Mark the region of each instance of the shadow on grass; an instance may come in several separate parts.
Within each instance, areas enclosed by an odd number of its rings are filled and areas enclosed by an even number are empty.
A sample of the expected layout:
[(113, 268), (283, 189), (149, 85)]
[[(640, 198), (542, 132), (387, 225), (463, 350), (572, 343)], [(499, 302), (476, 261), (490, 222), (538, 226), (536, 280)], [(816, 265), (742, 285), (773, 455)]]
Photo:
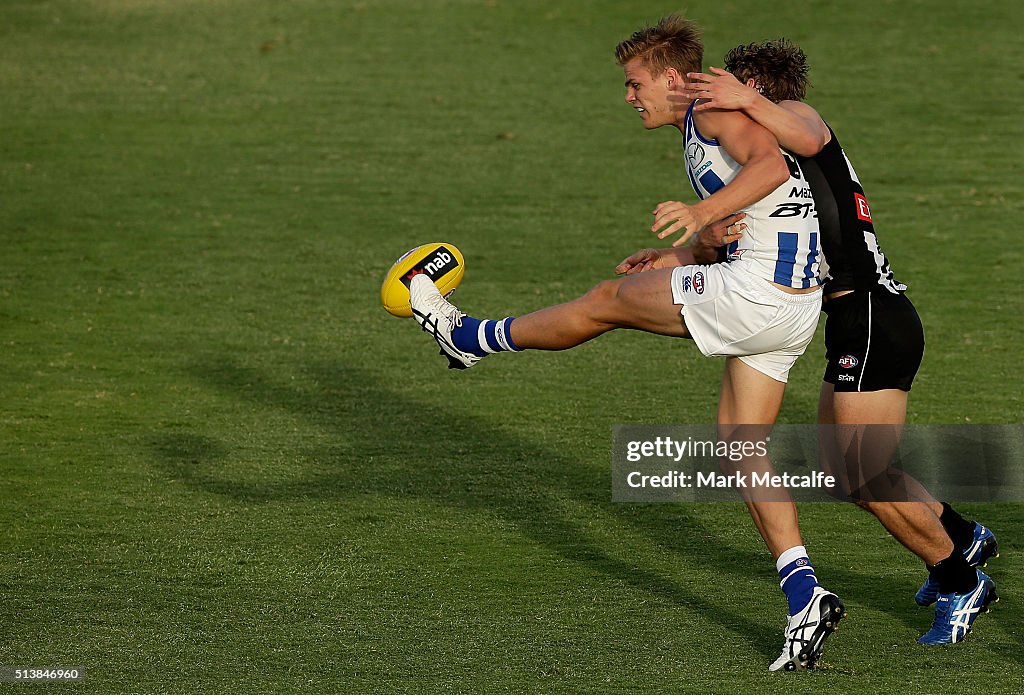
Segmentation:
[[(201, 366), (195, 373), (206, 382), (235, 397), (300, 416), (336, 437), (336, 445), (314, 453), (320, 469), (297, 480), (234, 481), (221, 477), (213, 464), (228, 453), (218, 441), (188, 433), (156, 436), (150, 443), (153, 453), (169, 476), (193, 488), (250, 503), (304, 499), (344, 500), (366, 495), (431, 499), (437, 503), (496, 514), (515, 525), (536, 542), (571, 560), (673, 603), (700, 611), (771, 660), (777, 655), (783, 616), (771, 626), (735, 609), (729, 593), (708, 591), (612, 556), (566, 517), (563, 500), (571, 500), (600, 508), (692, 566), (713, 567), (740, 580), (773, 581), (774, 571), (769, 554), (733, 547), (700, 518), (700, 506), (655, 505), (638, 508), (611, 503), (609, 478), (567, 454), (523, 440), (476, 417), (455, 414), (384, 387), (367, 371), (326, 363), (306, 368), (316, 387), (308, 390), (276, 383), (257, 371), (226, 362)], [(918, 610), (899, 608), (909, 588), (896, 581), (830, 568), (828, 580), (847, 600), (897, 614), (907, 625), (923, 632), (929, 622)]]

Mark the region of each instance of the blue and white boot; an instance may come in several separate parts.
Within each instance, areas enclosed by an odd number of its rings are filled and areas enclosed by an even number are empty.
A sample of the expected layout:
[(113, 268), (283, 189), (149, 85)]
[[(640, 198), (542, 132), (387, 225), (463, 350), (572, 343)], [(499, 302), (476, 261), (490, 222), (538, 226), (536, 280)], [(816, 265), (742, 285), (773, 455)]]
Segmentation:
[(935, 616), (931, 629), (917, 641), (921, 644), (930, 645), (942, 645), (960, 642), (966, 637), (978, 615), (989, 610), (989, 604), (998, 601), (994, 582), (980, 570), (976, 570), (978, 579), (977, 585), (970, 591), (962, 594), (952, 593), (939, 595), (936, 601)]
[[(991, 530), (975, 522), (974, 535), (971, 545), (962, 552), (970, 567), (986, 567), (989, 559), (999, 556), (997, 538)], [(930, 573), (928, 578), (915, 594), (915, 602), (922, 606), (929, 606), (936, 602), (940, 592), (938, 580)]]

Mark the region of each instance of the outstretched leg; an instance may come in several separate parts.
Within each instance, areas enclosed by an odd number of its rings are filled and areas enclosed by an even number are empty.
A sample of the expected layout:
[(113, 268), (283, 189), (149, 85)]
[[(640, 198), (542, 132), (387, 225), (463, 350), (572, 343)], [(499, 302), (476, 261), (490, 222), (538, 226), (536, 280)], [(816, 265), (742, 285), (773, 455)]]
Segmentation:
[(571, 348), (616, 328), (636, 329), (667, 336), (690, 337), (678, 305), (673, 303), (671, 284), (672, 268), (644, 272), (602, 282), (578, 299), (517, 317), (511, 324), (511, 335), (514, 342), (521, 349), (561, 350)]
[(561, 350), (571, 348), (615, 328), (628, 328), (674, 337), (689, 337), (679, 304), (674, 304), (671, 284), (673, 269), (658, 269), (602, 282), (583, 296), (573, 301), (543, 309), (514, 319), (510, 317), (500, 321), (482, 321), (464, 314), (442, 296), (432, 281), (424, 275), (417, 275), (410, 280), (410, 303), (415, 321), (435, 339), (452, 368), (464, 369), (472, 366), (486, 355), (496, 352), (528, 349)]

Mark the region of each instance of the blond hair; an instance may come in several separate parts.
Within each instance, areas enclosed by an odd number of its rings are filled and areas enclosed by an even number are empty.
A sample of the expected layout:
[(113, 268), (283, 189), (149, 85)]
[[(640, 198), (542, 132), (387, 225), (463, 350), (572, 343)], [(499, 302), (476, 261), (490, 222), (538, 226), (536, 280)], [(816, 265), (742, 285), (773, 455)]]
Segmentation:
[(703, 61), (703, 47), (700, 36), (700, 29), (694, 22), (676, 14), (661, 18), (654, 27), (647, 27), (635, 32), (627, 39), (618, 44), (615, 50), (617, 63), (622, 66), (638, 57), (655, 78), (671, 66), (684, 75), (688, 72), (700, 72)]

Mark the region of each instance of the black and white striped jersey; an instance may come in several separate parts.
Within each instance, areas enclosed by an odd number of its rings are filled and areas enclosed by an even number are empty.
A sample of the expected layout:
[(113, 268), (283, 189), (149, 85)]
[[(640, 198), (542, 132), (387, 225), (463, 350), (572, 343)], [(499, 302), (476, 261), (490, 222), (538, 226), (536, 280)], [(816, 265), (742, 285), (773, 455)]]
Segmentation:
[(824, 260), (821, 265), (822, 275), (825, 279), (824, 290), (827, 294), (847, 290), (868, 290), (882, 288), (894, 294), (903, 293), (907, 287), (895, 280), (888, 260), (878, 244), (869, 206), (859, 179), (836, 136), (829, 126), (831, 139), (819, 153), (812, 157), (795, 156), (811, 187), (818, 217)]

